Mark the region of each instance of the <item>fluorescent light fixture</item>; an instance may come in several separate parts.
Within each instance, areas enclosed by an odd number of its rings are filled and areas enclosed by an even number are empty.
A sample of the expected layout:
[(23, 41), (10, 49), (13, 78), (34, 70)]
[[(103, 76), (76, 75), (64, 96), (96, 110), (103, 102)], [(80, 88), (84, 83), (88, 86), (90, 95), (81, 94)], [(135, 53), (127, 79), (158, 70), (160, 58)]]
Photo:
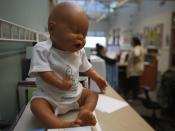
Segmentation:
[(111, 8), (108, 10), (112, 13), (115, 11), (113, 10), (115, 9)]
[(124, 0), (120, 1), (117, 5), (117, 7), (123, 6), (124, 4), (128, 2), (128, 0)]
[(109, 10), (111, 13), (115, 11), (113, 10), (122, 6), (127, 2), (129, 1), (127, 0), (123, 0), (119, 2), (117, 1), (112, 2), (109, 6), (110, 6), (110, 9)]
[(96, 23), (97, 23), (106, 18), (107, 16), (107, 14), (103, 14), (98, 18), (96, 19)]
[(110, 8), (116, 8), (118, 4), (118, 3), (119, 2), (115, 1), (110, 4)]
[(106, 46), (106, 38), (105, 37), (91, 36), (87, 36), (86, 38), (86, 42), (85, 47), (95, 48), (97, 43), (99, 43), (104, 46)]

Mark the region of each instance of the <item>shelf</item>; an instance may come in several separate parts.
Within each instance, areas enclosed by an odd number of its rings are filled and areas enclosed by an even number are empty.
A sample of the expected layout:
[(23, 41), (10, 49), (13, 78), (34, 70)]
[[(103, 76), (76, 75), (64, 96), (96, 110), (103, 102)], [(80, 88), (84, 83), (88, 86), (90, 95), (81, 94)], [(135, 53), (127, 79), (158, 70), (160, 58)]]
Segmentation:
[(28, 40), (16, 39), (10, 39), (0, 38), (0, 41), (4, 41), (15, 42), (38, 42), (35, 40)]
[(16, 24), (2, 19), (0, 19), (0, 41), (9, 41), (26, 42), (36, 42), (46, 40), (48, 36), (48, 34), (43, 32), (39, 32), (32, 29), (30, 29), (26, 27), (19, 25)]

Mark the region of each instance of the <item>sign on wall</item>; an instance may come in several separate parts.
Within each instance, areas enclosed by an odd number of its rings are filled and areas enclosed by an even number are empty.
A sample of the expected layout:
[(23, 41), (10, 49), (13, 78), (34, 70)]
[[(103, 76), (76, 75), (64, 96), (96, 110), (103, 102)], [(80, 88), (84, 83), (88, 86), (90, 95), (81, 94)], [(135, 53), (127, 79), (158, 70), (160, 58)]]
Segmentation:
[(145, 43), (147, 47), (152, 46), (150, 47), (160, 48), (162, 47), (163, 41), (163, 24), (159, 24), (155, 26), (148, 26), (144, 28)]

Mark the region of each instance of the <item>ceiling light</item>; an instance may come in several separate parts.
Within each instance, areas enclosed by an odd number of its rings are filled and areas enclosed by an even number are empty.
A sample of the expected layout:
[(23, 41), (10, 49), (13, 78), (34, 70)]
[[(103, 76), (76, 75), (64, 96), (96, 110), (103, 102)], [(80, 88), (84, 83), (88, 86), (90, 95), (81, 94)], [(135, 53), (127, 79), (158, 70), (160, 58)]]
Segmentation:
[(110, 4), (110, 8), (116, 8), (118, 4), (118, 3), (119, 2), (115, 1)]

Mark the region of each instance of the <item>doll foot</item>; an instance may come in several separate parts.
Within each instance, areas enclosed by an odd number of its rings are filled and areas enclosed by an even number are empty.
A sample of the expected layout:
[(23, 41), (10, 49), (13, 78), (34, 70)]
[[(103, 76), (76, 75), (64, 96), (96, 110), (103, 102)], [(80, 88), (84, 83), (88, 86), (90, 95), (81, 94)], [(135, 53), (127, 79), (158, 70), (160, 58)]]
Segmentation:
[(94, 125), (96, 124), (96, 119), (92, 112), (89, 111), (85, 109), (84, 109), (82, 110), (81, 110), (78, 116), (78, 120), (79, 118), (81, 121), (81, 126)]

